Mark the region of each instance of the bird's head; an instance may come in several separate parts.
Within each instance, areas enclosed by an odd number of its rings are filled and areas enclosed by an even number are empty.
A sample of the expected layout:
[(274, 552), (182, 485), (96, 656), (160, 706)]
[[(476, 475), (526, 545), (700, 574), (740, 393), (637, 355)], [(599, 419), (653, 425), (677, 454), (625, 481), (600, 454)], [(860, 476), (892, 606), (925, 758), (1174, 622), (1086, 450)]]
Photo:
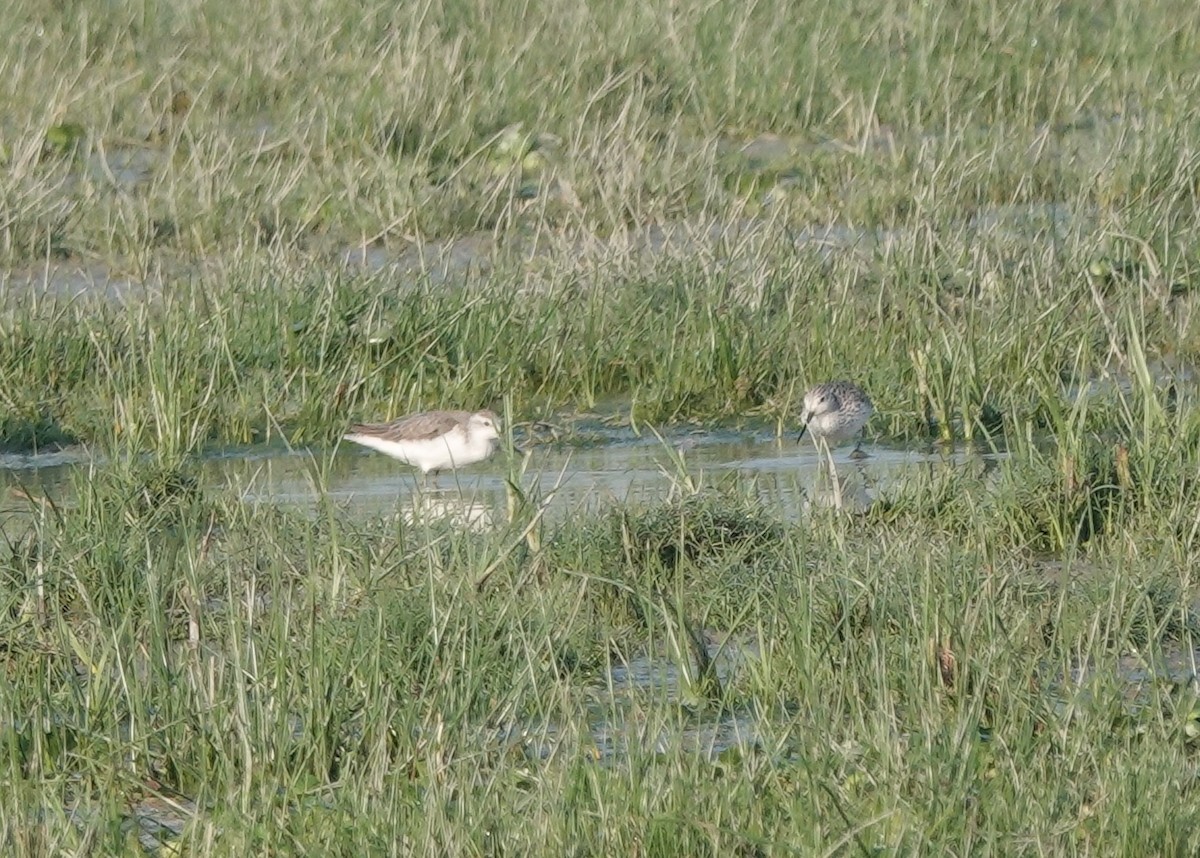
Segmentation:
[(488, 409), (474, 413), (469, 419), (471, 434), (477, 434), (489, 440), (496, 441), (500, 440), (499, 427), (499, 420), (496, 414)]
[(811, 420), (825, 414), (836, 411), (840, 408), (840, 402), (833, 392), (824, 388), (818, 388), (808, 391), (802, 405), (801, 417), (802, 429), (800, 435), (801, 439)]

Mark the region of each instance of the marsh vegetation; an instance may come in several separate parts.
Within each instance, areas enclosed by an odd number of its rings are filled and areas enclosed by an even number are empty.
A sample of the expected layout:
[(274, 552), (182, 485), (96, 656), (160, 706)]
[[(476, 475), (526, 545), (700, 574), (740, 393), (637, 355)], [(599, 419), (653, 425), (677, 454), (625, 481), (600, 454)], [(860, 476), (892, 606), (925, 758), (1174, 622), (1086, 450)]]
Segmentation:
[[(69, 491), (10, 490), (0, 506), (0, 842), (12, 854), (478, 854), (482, 855), (1195, 854), (1200, 723), (1192, 570), (1200, 557), (1200, 410), (1196, 403), (1200, 18), (1185, 0), (1037, 3), (608, 2), (112, 3), (13, 3), (0, 45), (0, 449), (30, 465), (47, 451), (74, 451)], [(488, 466), (504, 494), (485, 529), (354, 508), (328, 494), (336, 440), (346, 424), (437, 406), (496, 409), (542, 445), (566, 450), (606, 440), (571, 428), (579, 412), (636, 436), (661, 432), (664, 492), (546, 515), (550, 488), (512, 457)], [(792, 433), (803, 391), (814, 381), (852, 376), (875, 400), (867, 448), (966, 450), (887, 482), (862, 515), (770, 501), (750, 471), (705, 477), (678, 450), (679, 426)], [(204, 474), (206, 455), (274, 446), (309, 451), (310, 504), (261, 503)]]

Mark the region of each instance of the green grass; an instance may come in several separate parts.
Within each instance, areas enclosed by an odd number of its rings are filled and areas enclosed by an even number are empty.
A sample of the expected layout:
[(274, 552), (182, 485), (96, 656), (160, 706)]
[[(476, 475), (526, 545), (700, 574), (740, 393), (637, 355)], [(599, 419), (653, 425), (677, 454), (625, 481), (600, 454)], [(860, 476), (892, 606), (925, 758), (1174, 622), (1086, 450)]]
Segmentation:
[[(416, 3), (16, 3), (0, 34), (0, 452), (26, 452), (80, 441), (98, 454), (62, 503), (7, 497), (0, 581), (0, 841), (12, 854), (140, 854), (133, 818), (152, 800), (187, 806), (162, 855), (331, 854), (610, 855), (1195, 854), (1198, 702), (1192, 683), (1200, 425), (1192, 375), (1200, 353), (1197, 191), (1200, 21), (1189, 2), (717, 3), (422, 0)], [(861, 518), (816, 511), (793, 521), (742, 478), (699, 492), (680, 459), (671, 497), (544, 522), (529, 496), (492, 532), (353, 516), (326, 501), (325, 455), (346, 422), (438, 406), (505, 408), (518, 420), (598, 408), (641, 429), (677, 422), (764, 421), (787, 433), (807, 385), (831, 377), (855, 378), (877, 401), (871, 432), (884, 442), (950, 441), (1006, 450), (1005, 460), (914, 469)], [(255, 506), (198, 478), (196, 457), (211, 447), (284, 441), (314, 448), (314, 510)], [(643, 657), (681, 670), (683, 687), (609, 688), (610, 670)], [(714, 630), (746, 657), (730, 675), (690, 664), (695, 630)], [(127, 297), (28, 288), (45, 278), (72, 286), (76, 269), (134, 284)], [(718, 754), (696, 746), (717, 724), (749, 731)], [(364, 246), (396, 268), (345, 262)]]
[[(224, 270), (218, 282), (179, 281), (160, 299), (121, 304), (13, 298), (0, 338), (0, 387), (6, 407), (0, 439), (11, 450), (70, 439), (176, 457), (215, 443), (242, 444), (285, 436), (298, 444), (331, 439), (352, 418), (373, 418), (440, 404), (496, 405), (509, 394), (522, 418), (628, 399), (634, 420), (737, 419), (747, 416), (787, 423), (812, 379), (852, 376), (865, 385), (881, 408), (880, 430), (891, 437), (972, 437), (1033, 420), (1047, 427), (1069, 391), (1109, 372), (1141, 372), (1137, 384), (1145, 391), (1191, 362), (1200, 348), (1190, 294), (1159, 298), (1145, 270), (1098, 284), (1086, 248), (1064, 249), (1047, 261), (1044, 245), (1012, 250), (1012, 260), (997, 257), (984, 273), (960, 270), (962, 253), (988, 255), (989, 236), (928, 246), (914, 233), (867, 264), (845, 258), (828, 265), (780, 246), (764, 248), (746, 274), (709, 260), (657, 260), (638, 273), (571, 272), (534, 290), (520, 273), (503, 269), (472, 289), (426, 286), (397, 291), (386, 278), (297, 269), (264, 262)], [(1111, 425), (1112, 413), (1100, 407), (1084, 415), (1084, 429)]]
[[(6, 559), (5, 654), (5, 841), (37, 852), (90, 847), (109, 853), (134, 849), (122, 823), (132, 803), (162, 790), (198, 803), (180, 841), (188, 855), (303, 850), (336, 843), (344, 851), (596, 853), (645, 849), (649, 854), (820, 851), (824, 849), (985, 852), (1191, 851), (1195, 814), (1178, 796), (1193, 782), (1197, 699), (1186, 683), (1135, 680), (1117, 670), (1118, 657), (1150, 672), (1193, 647), (1194, 488), (1139, 497), (1137, 485), (1119, 489), (1090, 538), (1045, 550), (1063, 528), (1055, 505), (1065, 487), (1044, 477), (1043, 464), (1013, 458), (992, 484), (951, 469), (956, 491), (919, 477), (901, 485), (865, 520), (823, 515), (792, 525), (735, 486), (566, 521), (544, 531), (537, 552), (511, 550), (524, 518), (487, 535), (350, 518), (330, 506), (312, 514), (246, 505), (145, 464), (118, 465), (77, 479), (77, 504), (40, 508)], [(667, 664), (687, 664), (677, 608), (754, 653), (712, 692), (675, 694), (663, 686), (609, 694), (605, 680), (610, 663), (650, 652)], [(688, 734), (734, 718), (752, 734), (714, 757), (687, 744)], [(940, 646), (956, 660), (946, 679), (934, 658)], [(616, 744), (598, 743), (593, 731), (605, 725)], [(1083, 666), (1094, 676), (1082, 685), (1069, 678)], [(66, 808), (81, 808), (83, 823), (69, 822)]]
[[(402, 11), (383, 3), (323, 4), (296, 11), (282, 3), (251, 11), (229, 4), (112, 6), (103, 13), (88, 3), (24, 4), (0, 40), (7, 63), (0, 91), (9, 111), (0, 133), (0, 154), (7, 167), (0, 249), (11, 262), (41, 259), (47, 252), (146, 263), (163, 256), (228, 255), (232, 248), (331, 249), (368, 238), (395, 243), (483, 230), (540, 232), (579, 229), (607, 234), (637, 223), (761, 208), (767, 191), (781, 190), (793, 223), (901, 224), (995, 204), (1055, 201), (1099, 207), (1121, 219), (1149, 192), (1184, 207), (1194, 180), (1196, 70), (1188, 60), (1200, 47), (1200, 30), (1187, 3), (961, 4), (951, 9), (913, 4), (717, 3), (694, 9), (663, 2), (620, 2), (601, 11), (543, 0), (519, 5), (425, 0)], [(763, 134), (782, 135), (785, 151), (764, 167), (736, 155), (737, 145)], [(143, 176), (133, 182), (112, 164), (131, 150)]]

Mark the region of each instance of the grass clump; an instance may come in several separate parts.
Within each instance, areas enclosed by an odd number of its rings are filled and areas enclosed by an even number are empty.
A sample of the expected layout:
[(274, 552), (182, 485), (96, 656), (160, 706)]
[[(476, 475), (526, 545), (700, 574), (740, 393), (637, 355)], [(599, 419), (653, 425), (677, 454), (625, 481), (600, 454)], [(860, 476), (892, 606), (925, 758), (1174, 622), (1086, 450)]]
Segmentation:
[(781, 541), (782, 531), (778, 521), (766, 515), (759, 505), (750, 499), (698, 493), (642, 510), (621, 510), (613, 514), (628, 567), (635, 570), (657, 565), (671, 569), (686, 561), (693, 567), (710, 563), (720, 567), (741, 563), (752, 565)]

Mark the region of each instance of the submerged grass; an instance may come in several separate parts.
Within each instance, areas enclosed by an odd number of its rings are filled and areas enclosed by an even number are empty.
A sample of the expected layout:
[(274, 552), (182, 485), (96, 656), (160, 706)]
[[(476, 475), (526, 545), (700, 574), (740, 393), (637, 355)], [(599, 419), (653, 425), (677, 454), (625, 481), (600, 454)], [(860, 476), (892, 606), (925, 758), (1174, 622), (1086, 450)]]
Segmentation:
[[(1198, 19), (1190, 2), (847, 3), (500, 2), (92, 4), (16, 2), (0, 31), (0, 447), (6, 454), (83, 441), (98, 453), (61, 504), (23, 492), (6, 499), (0, 567), (0, 839), (11, 854), (486, 854), (491, 855), (1196, 854), (1196, 563), (1200, 540), (1197, 279)], [(636, 429), (675, 420), (763, 420), (786, 432), (808, 383), (853, 376), (877, 402), (871, 433), (892, 440), (966, 440), (1007, 457), (915, 472), (859, 519), (816, 510), (790, 521), (744, 481), (701, 492), (678, 455), (672, 497), (544, 523), (539, 498), (513, 472), (510, 521), (486, 532), (401, 517), (364, 520), (327, 498), (323, 462), (313, 459), (314, 510), (279, 510), (198, 480), (194, 457), (208, 447), (280, 440), (320, 448), (348, 423), (433, 406), (504, 407), (509, 421), (617, 403)]]

